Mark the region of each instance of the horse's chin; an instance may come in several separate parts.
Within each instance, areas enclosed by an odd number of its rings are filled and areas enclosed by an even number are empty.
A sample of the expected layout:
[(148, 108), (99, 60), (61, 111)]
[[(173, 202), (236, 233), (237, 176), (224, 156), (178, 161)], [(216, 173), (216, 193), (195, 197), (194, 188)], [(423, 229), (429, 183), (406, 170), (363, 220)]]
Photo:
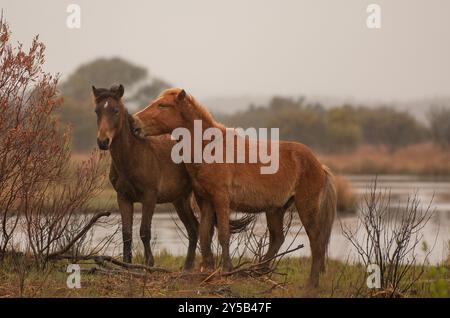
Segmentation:
[(153, 130), (149, 129), (141, 129), (139, 135), (142, 138), (148, 138), (154, 136), (160, 135), (161, 134)]

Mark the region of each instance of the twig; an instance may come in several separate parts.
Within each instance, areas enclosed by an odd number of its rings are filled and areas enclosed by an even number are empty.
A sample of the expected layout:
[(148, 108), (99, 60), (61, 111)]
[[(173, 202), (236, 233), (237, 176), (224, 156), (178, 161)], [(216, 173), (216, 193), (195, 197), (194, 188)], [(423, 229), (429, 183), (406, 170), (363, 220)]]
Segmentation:
[(58, 251), (52, 253), (47, 256), (47, 259), (50, 259), (55, 258), (67, 252), (80, 238), (84, 236), (97, 221), (99, 219), (102, 217), (106, 216), (110, 216), (111, 212), (107, 211), (103, 211), (105, 212), (99, 212), (94, 215), (86, 226), (64, 247)]
[(220, 271), (220, 267), (219, 267), (203, 280), (200, 284), (201, 285), (207, 282)]
[(305, 245), (301, 244), (297, 246), (297, 247), (278, 254), (266, 260), (257, 263), (247, 267), (242, 267), (238, 269), (226, 273), (222, 273), (221, 277), (222, 276), (227, 277), (225, 276), (230, 276), (238, 273), (248, 271), (266, 264), (273, 260), (277, 258), (293, 252), (300, 249), (304, 247), (304, 246)]

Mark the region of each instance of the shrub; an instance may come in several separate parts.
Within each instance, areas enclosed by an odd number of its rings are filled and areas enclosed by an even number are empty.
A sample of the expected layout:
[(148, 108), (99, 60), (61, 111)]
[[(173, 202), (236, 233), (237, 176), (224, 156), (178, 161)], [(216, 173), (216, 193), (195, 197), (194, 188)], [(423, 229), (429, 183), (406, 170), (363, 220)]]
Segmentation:
[(100, 191), (105, 174), (105, 166), (101, 164), (103, 158), (97, 153), (93, 154), (90, 159), (76, 167), (70, 165), (69, 129), (61, 126), (56, 113), (60, 103), (56, 90), (58, 79), (42, 70), (44, 62), (44, 46), (35, 36), (29, 50), (25, 51), (21, 44), (14, 47), (11, 43), (9, 26), (1, 16), (0, 21), (0, 239), (0, 259), (3, 258), (8, 248), (13, 248), (18, 231), (22, 234), (20, 248), (31, 250), (38, 264), (45, 264), (48, 255), (58, 250), (60, 240), (65, 237), (75, 214), (83, 211), (89, 200)]

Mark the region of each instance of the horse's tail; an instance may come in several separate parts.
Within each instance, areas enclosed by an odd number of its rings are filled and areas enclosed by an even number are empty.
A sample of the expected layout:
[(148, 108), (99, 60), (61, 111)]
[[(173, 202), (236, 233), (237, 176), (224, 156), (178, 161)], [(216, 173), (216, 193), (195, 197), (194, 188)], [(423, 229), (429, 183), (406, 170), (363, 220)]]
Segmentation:
[(249, 225), (255, 220), (256, 216), (255, 214), (247, 214), (240, 219), (230, 220), (230, 233), (234, 234), (236, 233), (240, 233), (246, 230)]
[(337, 207), (337, 196), (335, 184), (334, 177), (329, 168), (323, 165), (323, 168), (326, 175), (326, 181), (325, 186), (322, 192), (319, 209), (319, 218), (321, 226), (320, 237), (321, 242), (325, 245), (326, 250), (327, 250), (331, 234), (333, 224), (336, 213)]

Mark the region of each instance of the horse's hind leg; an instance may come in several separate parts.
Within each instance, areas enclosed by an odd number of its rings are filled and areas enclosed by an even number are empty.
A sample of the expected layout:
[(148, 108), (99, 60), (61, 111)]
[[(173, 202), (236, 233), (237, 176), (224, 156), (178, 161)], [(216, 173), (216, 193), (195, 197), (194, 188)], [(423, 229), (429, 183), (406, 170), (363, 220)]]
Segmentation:
[(222, 271), (227, 272), (231, 271), (232, 267), (232, 263), (229, 250), (230, 238), (230, 215), (229, 204), (227, 200), (219, 197), (214, 199), (214, 207), (216, 216), (218, 232), (218, 237), (222, 250)]
[(127, 263), (132, 263), (132, 237), (133, 215), (133, 203), (128, 200), (122, 195), (118, 193), (117, 195), (117, 199), (119, 210), (121, 214), (122, 228), (123, 252), (123, 261)]
[(312, 261), (310, 275), (308, 283), (308, 287), (317, 287), (319, 282), (319, 276), (325, 260), (326, 246), (321, 238), (320, 232), (321, 228), (319, 210), (319, 194), (305, 193), (301, 190), (296, 192), (295, 202), (301, 221), (305, 229), (309, 239), (311, 251)]
[(197, 245), (198, 237), (198, 229), (199, 225), (197, 219), (194, 214), (189, 200), (190, 196), (177, 200), (173, 204), (180, 219), (184, 225), (187, 231), (189, 242), (187, 254), (184, 265), (184, 270), (189, 270), (193, 268), (195, 259), (195, 254)]
[(269, 246), (268, 250), (263, 259), (266, 260), (274, 257), (278, 252), (280, 248), (284, 242), (283, 223), (285, 210), (283, 207), (279, 209), (275, 209), (267, 211), (266, 214), (267, 225), (269, 230)]
[(214, 269), (214, 259), (211, 247), (212, 243), (212, 239), (214, 234), (214, 225), (215, 217), (214, 210), (211, 203), (196, 196), (197, 202), (200, 208), (201, 213), (199, 229), (200, 246), (202, 257), (202, 266), (209, 269)]
[(152, 195), (147, 197), (142, 206), (142, 216), (140, 230), (140, 235), (144, 248), (145, 264), (149, 266), (154, 266), (154, 258), (152, 253), (150, 244), (151, 236), (151, 227), (152, 219), (156, 202), (156, 197)]

